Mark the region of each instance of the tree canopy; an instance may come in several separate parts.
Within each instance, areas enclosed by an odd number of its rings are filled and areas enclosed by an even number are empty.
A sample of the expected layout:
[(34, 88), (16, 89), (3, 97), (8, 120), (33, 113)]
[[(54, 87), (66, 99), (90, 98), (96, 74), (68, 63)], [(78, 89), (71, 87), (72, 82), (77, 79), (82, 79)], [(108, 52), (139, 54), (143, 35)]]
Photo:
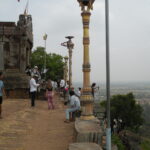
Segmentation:
[[(46, 53), (46, 67), (48, 70), (46, 73), (46, 77), (56, 81), (57, 80), (63, 78), (63, 69), (64, 65), (63, 58), (62, 56), (54, 53)], [(44, 47), (37, 47), (36, 50), (33, 51), (31, 55), (31, 67), (38, 66), (38, 67), (41, 73), (42, 71), (43, 73), (44, 67), (44, 62), (45, 54)]]
[[(123, 128), (129, 128), (135, 131), (137, 131), (141, 125), (142, 125), (144, 120), (143, 121), (142, 114), (143, 110), (141, 106), (137, 104), (136, 103), (134, 96), (132, 93), (129, 93), (125, 95), (116, 95), (112, 96), (110, 103), (111, 105), (111, 122), (113, 122), (113, 119), (121, 119), (123, 124)], [(104, 106), (106, 106), (106, 101), (103, 101), (101, 104)]]

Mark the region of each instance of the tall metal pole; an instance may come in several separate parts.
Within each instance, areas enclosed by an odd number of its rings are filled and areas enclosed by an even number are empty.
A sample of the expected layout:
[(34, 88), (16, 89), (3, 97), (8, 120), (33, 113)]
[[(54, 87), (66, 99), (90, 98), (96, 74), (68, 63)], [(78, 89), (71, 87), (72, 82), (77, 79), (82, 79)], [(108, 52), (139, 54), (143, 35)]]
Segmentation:
[(45, 41), (44, 46), (45, 44), (44, 53), (44, 71), (45, 77), (44, 77), (46, 81), (46, 45), (47, 35), (46, 33), (43, 37), (44, 41)]
[(105, 19), (106, 23), (106, 83), (107, 81), (106, 85), (107, 101), (107, 121), (106, 136), (106, 148), (107, 150), (111, 150), (111, 134), (110, 119), (110, 65), (109, 50), (109, 0), (105, 0), (105, 17), (106, 21)]

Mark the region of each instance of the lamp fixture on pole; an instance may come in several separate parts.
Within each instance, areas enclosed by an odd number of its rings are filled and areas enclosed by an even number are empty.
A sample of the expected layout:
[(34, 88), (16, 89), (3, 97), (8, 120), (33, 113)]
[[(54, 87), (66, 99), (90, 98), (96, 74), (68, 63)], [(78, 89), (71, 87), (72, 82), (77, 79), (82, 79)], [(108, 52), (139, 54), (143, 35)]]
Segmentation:
[(74, 51), (72, 51), (74, 47), (74, 44), (71, 39), (75, 37), (71, 36), (66, 36), (65, 38), (69, 39), (68, 40), (67, 42), (61, 43), (61, 46), (64, 46), (68, 48), (69, 58), (69, 90), (72, 86), (72, 52)]

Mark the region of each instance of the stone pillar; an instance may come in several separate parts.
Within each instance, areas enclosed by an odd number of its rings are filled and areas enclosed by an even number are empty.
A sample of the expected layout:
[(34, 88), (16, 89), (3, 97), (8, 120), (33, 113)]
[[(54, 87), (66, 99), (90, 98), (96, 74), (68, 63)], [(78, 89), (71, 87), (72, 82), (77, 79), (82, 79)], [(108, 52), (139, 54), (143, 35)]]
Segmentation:
[(26, 49), (26, 66), (29, 66), (30, 64), (30, 50), (28, 49)]
[(69, 86), (70, 84), (69, 88), (73, 87), (72, 86), (72, 48), (69, 48)]
[(67, 81), (65, 80), (66, 78), (65, 79), (66, 76), (66, 66), (64, 64), (63, 69), (63, 80), (64, 78), (65, 82)]
[(0, 58), (1, 56), (0, 61), (0, 71), (3, 71), (4, 69), (4, 53), (3, 42), (0, 42)]
[(26, 64), (26, 40), (24, 39), (22, 39), (20, 45), (20, 72), (24, 73), (25, 72)]
[(68, 80), (68, 57), (66, 56), (64, 57), (65, 61), (64, 72), (64, 77), (66, 83)]
[(93, 98), (91, 92), (90, 77), (90, 73), (91, 69), (89, 56), (89, 46), (90, 42), (89, 37), (89, 28), (90, 16), (91, 14), (89, 10), (83, 10), (83, 12), (81, 14), (83, 22), (83, 48), (84, 46), (83, 54), (83, 58), (84, 56), (83, 61), (83, 88), (81, 98), (82, 114), (81, 119), (87, 120), (94, 119), (93, 112)]
[(66, 64), (66, 83), (68, 80), (68, 64)]

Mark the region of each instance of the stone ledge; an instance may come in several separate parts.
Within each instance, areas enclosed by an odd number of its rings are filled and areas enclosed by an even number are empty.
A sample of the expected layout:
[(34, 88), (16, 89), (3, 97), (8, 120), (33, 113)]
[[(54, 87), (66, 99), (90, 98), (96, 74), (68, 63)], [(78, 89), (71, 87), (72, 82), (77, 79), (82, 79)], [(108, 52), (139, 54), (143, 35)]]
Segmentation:
[(69, 145), (69, 150), (102, 150), (102, 148), (98, 145), (94, 143), (74, 143)]
[[(30, 77), (25, 74), (26, 73), (14, 72), (4, 72), (4, 79), (5, 89), (11, 90), (18, 89), (28, 89), (29, 87), (29, 85)], [(13, 71), (15, 71), (14, 69)]]
[(102, 143), (102, 140), (103, 132), (101, 128), (99, 122), (98, 124), (97, 119), (93, 120), (83, 120), (79, 119), (75, 121), (75, 129), (77, 133), (76, 141), (79, 142), (90, 142), (100, 144)]

